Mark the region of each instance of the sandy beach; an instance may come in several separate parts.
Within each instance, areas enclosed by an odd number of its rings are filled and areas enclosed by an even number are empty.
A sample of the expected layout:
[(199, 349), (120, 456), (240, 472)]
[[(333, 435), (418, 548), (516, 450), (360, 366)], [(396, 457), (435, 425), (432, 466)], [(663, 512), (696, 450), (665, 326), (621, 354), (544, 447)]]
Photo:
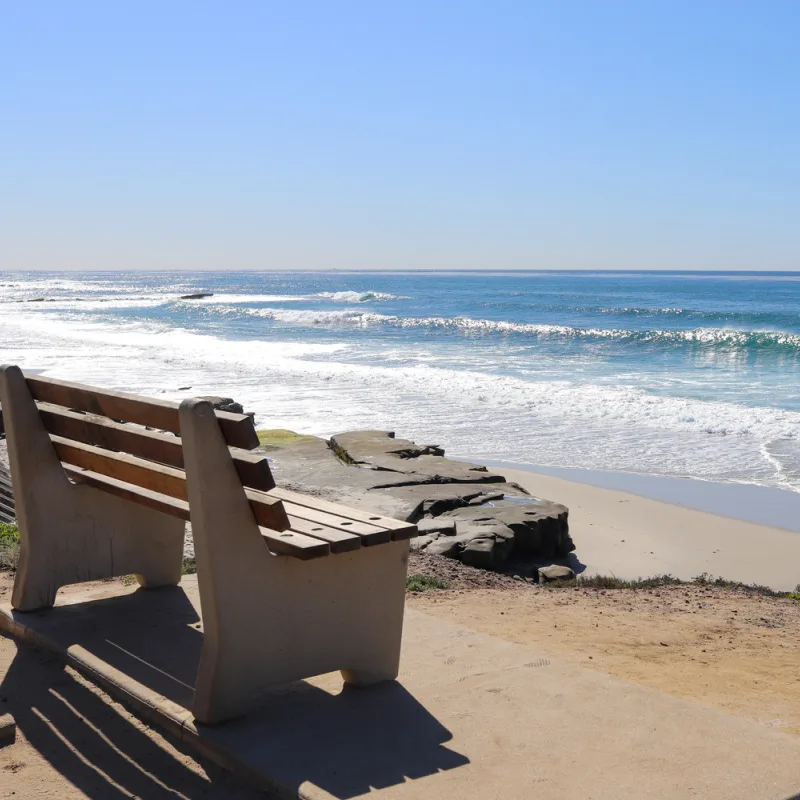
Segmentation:
[(577, 569), (584, 575), (611, 574), (627, 579), (667, 573), (683, 579), (690, 579), (702, 573), (745, 583), (755, 583), (790, 592), (800, 583), (800, 534), (790, 531), (721, 516), (659, 501), (628, 493), (565, 480), (526, 470), (503, 469), (508, 480), (517, 482), (534, 495), (563, 503), (570, 508), (570, 531), (576, 546)]

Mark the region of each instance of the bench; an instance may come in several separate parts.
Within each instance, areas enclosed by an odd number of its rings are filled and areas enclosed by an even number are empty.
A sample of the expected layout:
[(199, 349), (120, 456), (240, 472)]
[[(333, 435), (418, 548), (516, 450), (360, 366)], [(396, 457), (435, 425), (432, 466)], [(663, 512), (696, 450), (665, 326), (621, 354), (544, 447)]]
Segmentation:
[(21, 546), (11, 605), (20, 612), (51, 607), (60, 586), (133, 573), (142, 588), (176, 585), (180, 581), (186, 520), (192, 523), (204, 636), (192, 710), (199, 722), (214, 723), (248, 712), (267, 687), (340, 669), (347, 684), (368, 685), (397, 677), (409, 541), (416, 533), (415, 525), (276, 487), (266, 455), (248, 452), (259, 445), (251, 416), (217, 411), (206, 400), (190, 399), (178, 404), (27, 374), (15, 366), (0, 367), (0, 400), (3, 408)]

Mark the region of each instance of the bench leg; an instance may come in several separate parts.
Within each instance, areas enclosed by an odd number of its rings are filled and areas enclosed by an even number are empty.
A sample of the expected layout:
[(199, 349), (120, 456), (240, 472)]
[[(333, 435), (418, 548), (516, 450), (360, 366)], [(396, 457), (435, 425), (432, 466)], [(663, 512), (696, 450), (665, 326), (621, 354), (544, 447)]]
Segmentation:
[(64, 585), (134, 573), (142, 586), (176, 585), (180, 579), (185, 523), (87, 486), (73, 484), (63, 470), (21, 371), (13, 367), (0, 367), (0, 393), (9, 452), (20, 538), (20, 556), (12, 597), (12, 607), (24, 611), (53, 606), (58, 588)]
[(398, 675), (409, 542), (394, 542), (307, 561), (273, 554), (268, 549), (251, 511), (210, 404), (191, 400), (181, 405), (181, 427), (193, 528), (204, 631), (204, 641), (192, 710), (199, 721), (212, 724), (252, 711), (267, 688), (339, 669), (348, 683), (363, 685), (394, 679)]

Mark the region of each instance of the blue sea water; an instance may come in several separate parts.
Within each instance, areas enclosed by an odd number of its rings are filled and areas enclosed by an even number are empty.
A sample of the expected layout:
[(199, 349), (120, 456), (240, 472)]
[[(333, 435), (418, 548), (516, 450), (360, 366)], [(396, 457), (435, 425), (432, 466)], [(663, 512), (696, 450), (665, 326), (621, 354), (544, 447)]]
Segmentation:
[[(800, 274), (619, 272), (455, 273), (5, 273), (0, 273), (0, 359), (63, 378), (177, 399), (193, 394), (226, 394), (257, 413), (257, 424), (326, 435), (350, 428), (390, 429), (417, 441), (443, 444), (451, 455), (523, 464), (613, 470), (765, 485), (800, 491)], [(212, 291), (209, 298), (182, 301), (179, 295)]]

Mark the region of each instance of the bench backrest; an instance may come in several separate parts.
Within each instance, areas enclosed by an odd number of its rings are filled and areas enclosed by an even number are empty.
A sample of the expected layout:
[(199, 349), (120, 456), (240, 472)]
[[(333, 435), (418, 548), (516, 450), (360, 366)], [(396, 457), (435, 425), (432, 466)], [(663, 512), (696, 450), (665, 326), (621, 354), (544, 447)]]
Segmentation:
[[(58, 456), (68, 476), (73, 480), (188, 521), (190, 517), (177, 403), (147, 398), (24, 373), (25, 380)], [(258, 524), (271, 530), (284, 531), (291, 526), (280, 499), (261, 494), (276, 487), (266, 456), (245, 452), (259, 445), (252, 418), (247, 415), (216, 411), (216, 417)]]

